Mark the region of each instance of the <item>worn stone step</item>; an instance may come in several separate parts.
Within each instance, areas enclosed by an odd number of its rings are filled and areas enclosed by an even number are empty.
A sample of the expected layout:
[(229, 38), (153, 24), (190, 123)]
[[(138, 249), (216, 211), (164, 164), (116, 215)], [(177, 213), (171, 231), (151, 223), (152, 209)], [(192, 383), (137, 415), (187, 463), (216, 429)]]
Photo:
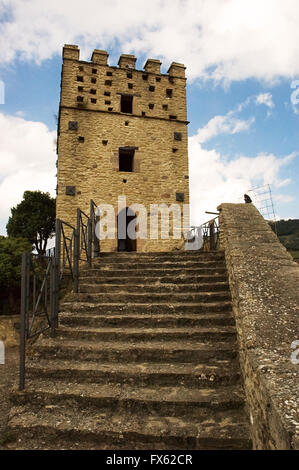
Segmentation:
[(38, 360), (31, 360), (27, 366), (26, 372), (28, 379), (41, 378), (51, 379), (52, 381), (63, 380), (70, 382), (83, 383), (104, 383), (135, 384), (136, 387), (147, 386), (171, 386), (180, 384), (186, 387), (205, 388), (214, 387), (220, 385), (232, 385), (240, 382), (240, 372), (239, 365), (237, 360), (223, 360), (215, 361), (211, 364), (199, 363), (124, 363), (108, 363), (88, 362), (72, 360), (66, 360), (56, 359), (54, 363), (50, 361), (39, 358)]
[(90, 292), (82, 293), (83, 292), (77, 294), (73, 293), (68, 294), (65, 299), (67, 301), (97, 303), (123, 303), (127, 304), (148, 303), (160, 303), (167, 302), (174, 303), (209, 302), (219, 302), (229, 300), (231, 299), (230, 291), (226, 290), (227, 291), (205, 292), (173, 292), (170, 297), (169, 293), (144, 292), (118, 293), (99, 292), (89, 293)]
[(140, 269), (141, 273), (136, 269), (117, 269), (117, 267), (109, 269), (98, 268), (82, 269), (81, 272), (81, 276), (85, 276), (87, 275), (91, 276), (120, 277), (137, 277), (135, 276), (142, 273), (142, 277), (146, 276), (155, 277), (166, 277), (170, 275), (173, 276), (179, 275), (184, 276), (196, 276), (204, 274), (211, 275), (226, 275), (226, 267), (204, 267), (184, 268), (172, 267), (162, 268), (164, 267), (157, 268), (153, 268), (148, 264), (146, 268)]
[(113, 262), (104, 260), (98, 261), (94, 261), (92, 265), (93, 269), (99, 269), (104, 271), (109, 270), (136, 270), (138, 273), (140, 270), (149, 269), (182, 269), (215, 268), (225, 268), (225, 260), (215, 260), (211, 259), (209, 260), (188, 260), (184, 261), (164, 260), (159, 262), (151, 260), (144, 260), (143, 262), (140, 260), (132, 261), (114, 260)]
[[(128, 314), (126, 313), (155, 314), (155, 313), (162, 314), (172, 314), (176, 313), (181, 314), (185, 313), (190, 314), (194, 314), (214, 312), (231, 312), (232, 304), (230, 300), (228, 301), (210, 302), (174, 303), (176, 302), (167, 303), (163, 302), (155, 303), (146, 303), (124, 304), (123, 302), (119, 303), (102, 303), (71, 301), (64, 301), (61, 305), (61, 311), (94, 313), (107, 315), (121, 313)], [(75, 294), (76, 297), (79, 294)]]
[(88, 281), (81, 280), (79, 287), (79, 293), (110, 293), (114, 292), (119, 294), (132, 292), (133, 293), (147, 292), (156, 293), (169, 293), (192, 292), (198, 292), (202, 291), (205, 292), (210, 291), (214, 292), (219, 291), (229, 291), (229, 286), (227, 282), (201, 283), (184, 284), (162, 283), (157, 282), (151, 286), (146, 283), (142, 284), (121, 284), (123, 283), (115, 284), (104, 284), (88, 283)]
[(226, 341), (236, 337), (236, 330), (234, 326), (199, 327), (194, 327), (191, 329), (188, 327), (173, 328), (175, 327), (165, 328), (158, 327), (148, 328), (130, 328), (128, 327), (100, 328), (88, 326), (80, 326), (72, 327), (67, 326), (58, 328), (57, 337), (63, 340), (66, 338), (82, 340), (109, 341), (129, 342), (152, 341), (150, 340), (159, 341), (211, 341)]
[(128, 326), (143, 327), (155, 325), (155, 326), (174, 327), (186, 326), (191, 327), (202, 326), (231, 325), (235, 324), (234, 318), (229, 314), (214, 313), (202, 315), (194, 314), (187, 315), (185, 314), (180, 315), (176, 314), (173, 315), (169, 314), (160, 315), (160, 314), (149, 315), (145, 314), (140, 314), (106, 315), (95, 315), (84, 313), (79, 314), (72, 312), (60, 312), (59, 317), (59, 321), (60, 325), (74, 325), (103, 327), (114, 326), (123, 327)]
[(79, 361), (116, 362), (120, 363), (129, 362), (186, 362), (190, 363), (208, 361), (235, 359), (238, 356), (237, 351), (237, 342), (233, 340), (222, 342), (212, 342), (172, 341), (164, 342), (160, 341), (140, 342), (136, 344), (114, 341), (82, 341), (65, 339), (62, 341), (58, 339), (48, 338), (44, 338), (35, 344), (35, 356), (44, 359), (49, 359), (53, 361), (57, 358), (60, 359), (76, 359)]
[(144, 260), (153, 259), (165, 259), (169, 260), (184, 259), (188, 260), (193, 258), (206, 260), (207, 259), (225, 259), (225, 255), (224, 251), (219, 250), (206, 252), (189, 250), (175, 250), (177, 251), (165, 252), (100, 252), (99, 257), (93, 259), (93, 261), (102, 260), (100, 259), (118, 260), (122, 259), (123, 260), (146, 259)]
[(11, 395), (11, 402), (15, 405), (31, 404), (32, 408), (48, 405), (56, 405), (62, 403), (75, 403), (84, 410), (94, 408), (105, 411), (110, 410), (115, 411), (119, 409), (134, 413), (145, 413), (153, 415), (159, 414), (163, 416), (196, 416), (198, 409), (205, 408), (211, 410), (228, 410), (244, 408), (244, 392), (240, 384), (214, 388), (190, 388), (182, 386), (137, 387), (130, 384), (117, 384), (81, 383), (35, 379), (34, 381), (27, 380), (26, 390), (22, 392), (16, 391)]
[(37, 412), (28, 406), (15, 406), (11, 411), (10, 430), (20, 436), (14, 447), (22, 449), (31, 448), (42, 449), (79, 449), (102, 450), (108, 449), (115, 450), (121, 449), (150, 450), (158, 449), (163, 450), (171, 449), (188, 450), (196, 449), (205, 450), (224, 450), (251, 449), (251, 444), (247, 421), (242, 410), (214, 411), (212, 415), (208, 414), (205, 409), (198, 410), (197, 420), (186, 417), (160, 416), (127, 413), (119, 410), (115, 412), (108, 411), (100, 413), (96, 409), (85, 412), (75, 407), (71, 408), (62, 403), (58, 406), (43, 407)]
[(79, 280), (79, 284), (90, 284), (119, 285), (125, 285), (129, 284), (150, 286), (159, 284), (164, 285), (170, 284), (174, 285), (177, 284), (181, 285), (186, 284), (212, 284), (222, 282), (227, 284), (228, 279), (226, 274), (216, 275), (202, 274), (204, 275), (187, 275), (183, 273), (165, 276), (162, 275), (158, 276), (147, 276), (146, 274), (126, 277), (122, 276), (117, 277), (93, 276), (89, 275), (87, 270), (85, 274), (80, 276)]

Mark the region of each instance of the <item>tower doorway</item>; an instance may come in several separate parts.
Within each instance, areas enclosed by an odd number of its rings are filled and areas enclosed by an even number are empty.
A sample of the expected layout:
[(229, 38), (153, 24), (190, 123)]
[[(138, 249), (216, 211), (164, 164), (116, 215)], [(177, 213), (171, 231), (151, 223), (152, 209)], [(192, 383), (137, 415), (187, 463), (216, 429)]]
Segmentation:
[(118, 233), (117, 242), (118, 242), (117, 246), (118, 252), (131, 252), (136, 251), (136, 239), (131, 239), (128, 234), (128, 226), (132, 220), (136, 219), (136, 214), (129, 208), (124, 208), (119, 212), (117, 219), (117, 235)]

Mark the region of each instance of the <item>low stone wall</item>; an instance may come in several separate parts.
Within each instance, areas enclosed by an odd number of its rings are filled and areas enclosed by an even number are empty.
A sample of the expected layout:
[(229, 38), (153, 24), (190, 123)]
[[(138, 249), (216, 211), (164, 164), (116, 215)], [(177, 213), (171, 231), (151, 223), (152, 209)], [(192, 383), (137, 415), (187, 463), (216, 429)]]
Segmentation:
[(14, 323), (20, 322), (19, 321), (19, 315), (11, 315), (3, 316), (5, 315), (0, 315), (0, 341), (4, 342), (6, 348), (11, 347), (17, 346), (19, 343), (19, 335), (18, 333), (14, 327)]
[(240, 351), (240, 357), (245, 389), (252, 427), (253, 445), (255, 449), (299, 449), (298, 385), (299, 339), (298, 323), (299, 281), (299, 268), (296, 264), (253, 204), (223, 204), (218, 208), (220, 212), (221, 244), (225, 252), (238, 336)]

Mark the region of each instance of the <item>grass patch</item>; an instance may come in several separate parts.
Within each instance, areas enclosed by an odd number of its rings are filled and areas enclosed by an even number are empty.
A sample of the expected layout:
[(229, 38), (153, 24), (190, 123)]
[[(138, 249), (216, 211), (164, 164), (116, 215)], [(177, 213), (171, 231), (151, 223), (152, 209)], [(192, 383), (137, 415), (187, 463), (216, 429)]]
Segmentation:
[(299, 260), (299, 250), (290, 250), (290, 254), (292, 255), (295, 260)]
[(15, 435), (10, 431), (8, 430), (0, 434), (0, 445), (2, 446), (9, 443), (14, 442), (16, 439)]

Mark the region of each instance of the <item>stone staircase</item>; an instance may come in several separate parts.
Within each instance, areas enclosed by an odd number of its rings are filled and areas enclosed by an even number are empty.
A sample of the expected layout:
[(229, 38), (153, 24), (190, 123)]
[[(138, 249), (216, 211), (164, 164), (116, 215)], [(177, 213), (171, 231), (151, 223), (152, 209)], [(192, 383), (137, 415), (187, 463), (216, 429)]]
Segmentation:
[(251, 444), (239, 367), (235, 325), (231, 310), (231, 301), (223, 253), (176, 252), (172, 253), (125, 253), (103, 254), (94, 263), (92, 269), (81, 271), (80, 293), (68, 295), (61, 306), (60, 323), (56, 339), (44, 336), (36, 342), (33, 356), (27, 364), (27, 379), (25, 392), (13, 392), (10, 426), (18, 438), (15, 448), (30, 449), (249, 449)]

